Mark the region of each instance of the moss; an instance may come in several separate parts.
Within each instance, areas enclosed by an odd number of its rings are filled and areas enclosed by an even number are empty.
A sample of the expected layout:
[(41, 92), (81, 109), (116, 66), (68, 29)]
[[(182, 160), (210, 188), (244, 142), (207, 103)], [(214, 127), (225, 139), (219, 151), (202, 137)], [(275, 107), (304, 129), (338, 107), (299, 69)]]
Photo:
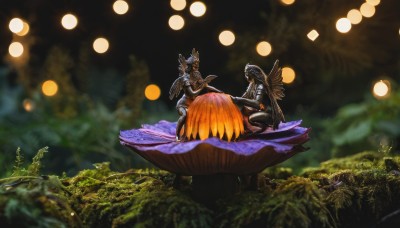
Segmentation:
[[(211, 209), (193, 199), (193, 191), (190, 177), (182, 177), (179, 187), (173, 187), (175, 175), (164, 171), (156, 170), (139, 170), (133, 169), (122, 173), (111, 171), (107, 162), (95, 164), (93, 169), (80, 171), (75, 177), (40, 176), (36, 175), (24, 176), (14, 176), (0, 180), (0, 225), (59, 227), (228, 227), (358, 227), (363, 226), (368, 227), (387, 223), (389, 216), (396, 215), (400, 201), (400, 156), (371, 152), (364, 152), (350, 157), (334, 159), (324, 162), (318, 167), (305, 169), (301, 175), (294, 177), (290, 169), (279, 167), (271, 168), (258, 175), (258, 189), (250, 189), (242, 187), (240, 192), (228, 198), (219, 199)], [(18, 167), (23, 168), (20, 161)]]

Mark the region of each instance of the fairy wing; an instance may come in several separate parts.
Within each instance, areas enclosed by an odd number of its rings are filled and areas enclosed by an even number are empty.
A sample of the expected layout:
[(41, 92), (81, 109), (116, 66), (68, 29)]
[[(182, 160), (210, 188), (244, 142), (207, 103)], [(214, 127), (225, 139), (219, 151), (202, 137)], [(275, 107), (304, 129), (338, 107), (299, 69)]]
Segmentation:
[(280, 67), (279, 66), (279, 62), (280, 61), (276, 60), (272, 69), (268, 76), (266, 77), (265, 82), (267, 88), (267, 92), (271, 102), (272, 113), (273, 117), (273, 127), (274, 129), (278, 128), (280, 121), (284, 122), (285, 120), (283, 113), (277, 102), (277, 100), (281, 100), (284, 96), (284, 90), (282, 80), (282, 71)]
[(187, 68), (187, 65), (184, 57), (183, 57), (180, 53), (178, 57), (179, 67), (178, 65), (179, 76), (174, 82), (171, 87), (169, 93), (169, 97), (171, 100), (175, 97), (177, 97), (182, 89), (184, 84), (183, 79), (183, 75), (184, 75)]

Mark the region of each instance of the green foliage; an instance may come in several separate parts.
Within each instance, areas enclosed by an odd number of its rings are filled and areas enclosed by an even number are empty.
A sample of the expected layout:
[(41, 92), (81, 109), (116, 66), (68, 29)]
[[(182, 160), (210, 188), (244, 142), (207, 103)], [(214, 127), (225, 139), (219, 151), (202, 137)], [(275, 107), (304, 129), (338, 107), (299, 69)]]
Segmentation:
[[(27, 173), (33, 176), (38, 176), (40, 171), (41, 165), (41, 160), (44, 156), (45, 155), (43, 154), (48, 152), (48, 147), (43, 147), (45, 148), (40, 149), (37, 153), (33, 158), (33, 160), (31, 164), (27, 167)], [(17, 156), (17, 161), (18, 159), (18, 154)]]

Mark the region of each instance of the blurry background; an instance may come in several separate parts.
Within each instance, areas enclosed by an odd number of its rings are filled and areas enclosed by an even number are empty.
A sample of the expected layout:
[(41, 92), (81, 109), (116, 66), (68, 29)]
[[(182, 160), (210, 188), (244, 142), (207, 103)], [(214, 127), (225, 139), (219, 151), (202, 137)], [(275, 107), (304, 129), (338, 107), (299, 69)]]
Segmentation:
[(174, 121), (178, 118), (175, 108), (176, 100), (168, 101), (169, 88), (178, 75), (178, 53), (188, 57), (193, 47), (200, 52), (200, 70), (204, 76), (214, 74), (219, 76), (212, 85), (232, 95), (242, 95), (247, 85), (242, 72), (246, 63), (257, 64), (268, 73), (275, 59), (279, 59), (283, 70), (286, 97), (280, 104), (288, 120), (303, 119), (303, 125), (312, 127), (310, 150), (291, 159), (284, 164), (298, 170), (306, 166), (312, 166), (333, 156), (342, 156), (367, 150), (382, 152), (399, 151), (400, 129), (400, 92), (398, 83), (400, 76), (400, 1), (392, 0), (338, 0), (332, 1), (310, 0), (255, 0), (251, 1), (171, 0), (157, 1), (135, 0), (65, 0), (61, 1), (41, 0), (30, 1), (14, 0), (0, 5), (0, 54), (3, 58), (0, 65), (0, 177), (11, 167), (18, 146), (28, 161), (40, 147), (49, 146), (51, 151), (46, 155), (44, 164), (47, 172), (59, 174), (64, 171), (70, 175), (96, 162), (110, 161), (116, 170), (150, 166), (143, 159), (119, 145), (118, 138), (119, 130), (137, 127), (144, 123), (153, 123), (163, 119)]

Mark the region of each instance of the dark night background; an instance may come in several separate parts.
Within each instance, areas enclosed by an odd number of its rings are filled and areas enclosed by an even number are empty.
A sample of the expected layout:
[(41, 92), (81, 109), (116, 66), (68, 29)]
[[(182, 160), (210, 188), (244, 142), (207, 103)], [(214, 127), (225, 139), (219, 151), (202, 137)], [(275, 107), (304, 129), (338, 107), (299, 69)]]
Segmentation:
[[(178, 53), (188, 57), (193, 47), (200, 52), (200, 70), (204, 77), (211, 73), (219, 76), (212, 84), (227, 93), (241, 95), (247, 87), (242, 72), (246, 63), (258, 64), (268, 73), (275, 59), (279, 59), (282, 66), (291, 66), (296, 72), (295, 82), (285, 86), (287, 96), (280, 104), (288, 118), (303, 118), (308, 126), (312, 126), (315, 132), (312, 148), (324, 151), (324, 155), (317, 158), (317, 162), (328, 158), (334, 149), (356, 145), (354, 150), (362, 150), (370, 148), (365, 142), (374, 137), (375, 123), (383, 119), (396, 129), (383, 133), (396, 147), (400, 133), (397, 129), (400, 115), (393, 107), (399, 107), (398, 92), (398, 83), (400, 75), (400, 0), (381, 0), (372, 18), (364, 18), (346, 34), (339, 33), (334, 26), (339, 17), (345, 17), (350, 9), (357, 9), (366, 1), (328, 0), (297, 0), (293, 5), (285, 6), (277, 0), (230, 1), (226, 0), (212, 1), (203, 0), (208, 9), (204, 16), (198, 18), (191, 15), (188, 9), (192, 1), (187, 1), (186, 9), (178, 12), (172, 9), (169, 1), (127, 0), (130, 8), (126, 15), (116, 15), (112, 9), (113, 0), (62, 1), (40, 0), (13, 0), (2, 4), (0, 12), (0, 53), (2, 57), (2, 95), (10, 98), (0, 103), (3, 144), (1, 150), (4, 155), (0, 162), (9, 162), (16, 147), (21, 146), (29, 155), (42, 146), (48, 145), (64, 157), (74, 154), (68, 164), (60, 167), (76, 170), (105, 157), (124, 168), (136, 163), (122, 164), (126, 156), (116, 141), (118, 132), (121, 128), (131, 128), (147, 121), (154, 122), (160, 119), (174, 119), (178, 117), (174, 109), (175, 101), (168, 101), (169, 88), (178, 75)], [(9, 30), (8, 23), (12, 17), (21, 17), (31, 25), (27, 37), (16, 37), (29, 45), (29, 59), (22, 64), (15, 63), (8, 55), (8, 46), (15, 37)], [(60, 88), (59, 97), (47, 98), (40, 95), (40, 84), (49, 77), (57, 79), (56, 75), (43, 73), (49, 65), (66, 75), (69, 90)], [(338, 110), (350, 104), (377, 106), (376, 112), (361, 114), (353, 121), (353, 116), (342, 116)], [(371, 93), (373, 84), (380, 79), (389, 80), (392, 94), (386, 101), (374, 99)], [(147, 83), (158, 84), (161, 89), (161, 98), (156, 101), (144, 100), (142, 93)], [(99, 36), (105, 36), (110, 41), (110, 49), (104, 54), (99, 55), (92, 50), (92, 41)], [(93, 102), (105, 105), (105, 114), (93, 114), (97, 119), (106, 116), (107, 124), (88, 121)], [(70, 12), (78, 17), (78, 26), (72, 30), (65, 30), (60, 23), (62, 16)], [(219, 33), (226, 29), (232, 30), (236, 36), (235, 44), (226, 47), (218, 42)], [(180, 14), (186, 21), (182, 30), (175, 31), (168, 27), (168, 18), (174, 14)], [(265, 57), (259, 56), (255, 49), (257, 42), (266, 40), (272, 44), (272, 53)], [(357, 129), (362, 128), (355, 134), (363, 137), (348, 141), (341, 139), (330, 141), (335, 134), (354, 135), (349, 129)], [(28, 97), (36, 102), (37, 109), (27, 114), (21, 107), (22, 101)], [(319, 32), (319, 37), (313, 42), (305, 35), (314, 28)], [(96, 127), (103, 127), (102, 132), (108, 135), (106, 140), (94, 134)], [(59, 62), (51, 50), (55, 47), (62, 49)], [(372, 120), (370, 127), (354, 126), (347, 121), (361, 124)], [(82, 135), (76, 126), (88, 126)], [(99, 146), (98, 140), (110, 142), (107, 146)], [(100, 157), (90, 158), (92, 151), (99, 152)], [(67, 58), (74, 63), (63, 65), (63, 58)], [(63, 138), (67, 132), (77, 138)], [(301, 161), (301, 165), (316, 164), (312, 162)], [(141, 81), (141, 73), (147, 77), (146, 81)], [(383, 116), (389, 112), (395, 113), (389, 117)], [(58, 131), (69, 127), (70, 131)], [(389, 104), (381, 107), (383, 101)], [(10, 104), (19, 104), (11, 108)], [(72, 107), (66, 111), (65, 107)]]

